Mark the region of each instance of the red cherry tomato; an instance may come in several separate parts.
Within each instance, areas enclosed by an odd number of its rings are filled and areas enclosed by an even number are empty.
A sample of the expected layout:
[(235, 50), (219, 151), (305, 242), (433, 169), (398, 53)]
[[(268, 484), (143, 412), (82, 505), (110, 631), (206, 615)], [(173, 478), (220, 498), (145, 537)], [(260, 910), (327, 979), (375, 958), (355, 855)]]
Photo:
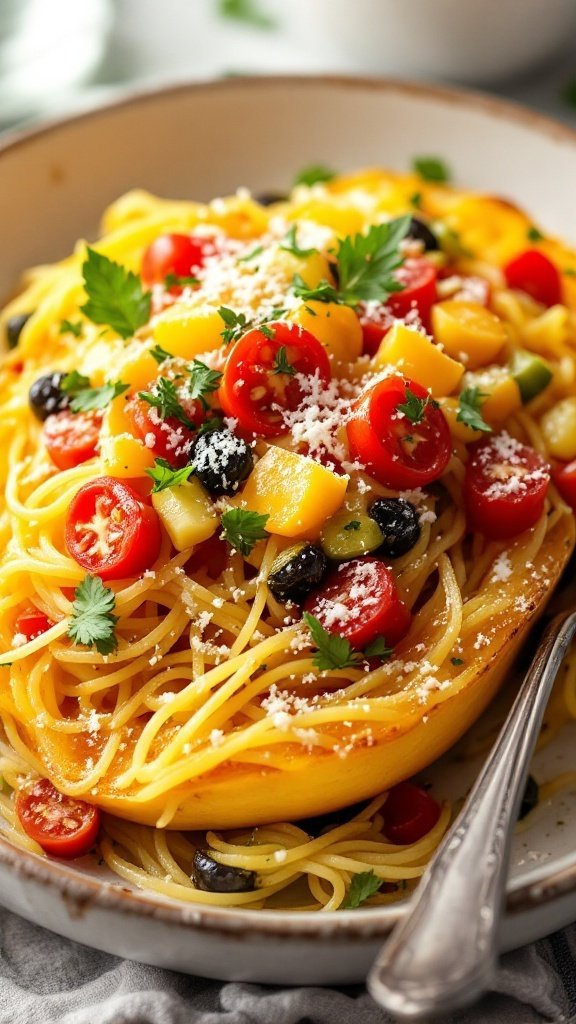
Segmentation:
[(38, 779), (30, 789), (21, 790), (16, 797), (16, 813), (23, 828), (27, 835), (38, 843), (47, 854), (63, 858), (70, 859), (84, 855), (91, 849), (97, 838), (100, 825), (100, 811), (86, 802), (61, 794), (48, 779)]
[(75, 413), (65, 410), (47, 417), (43, 425), (43, 439), (51, 459), (60, 470), (70, 469), (96, 456), (102, 420), (102, 414), (97, 412)]
[(137, 493), (126, 483), (108, 476), (101, 476), (81, 487), (71, 502), (66, 519), (65, 534), (66, 545), (71, 556), (90, 573), (98, 575), (104, 580), (121, 579), (138, 576), (156, 561), (161, 546), (161, 531), (158, 517), (154, 509), (143, 501)]
[(530, 249), (511, 260), (504, 268), (504, 273), (508, 286), (512, 289), (523, 291), (539, 302), (548, 307), (562, 302), (562, 288), (560, 275), (556, 267), (548, 257), (538, 250)]
[(535, 524), (542, 514), (550, 477), (549, 468), (541, 456), (506, 433), (471, 446), (463, 487), (464, 502), (470, 528), (492, 539), (506, 539), (517, 535)]
[[(450, 430), (443, 414), (426, 390), (414, 381), (398, 376), (392, 376), (378, 382), (366, 391), (355, 403), (352, 417), (346, 426), (352, 459), (360, 461), (383, 485), (401, 490), (425, 485), (439, 477), (449, 461), (451, 450)], [(415, 400), (419, 400), (418, 412), (419, 421), (412, 421), (399, 407)]]
[(186, 574), (193, 579), (202, 569), (213, 581), (219, 578), (229, 563), (229, 545), (216, 533), (212, 537), (196, 546), (192, 555), (186, 564)]
[(141, 273), (145, 285), (163, 284), (167, 276), (171, 274), (180, 277), (193, 277), (204, 265), (206, 259), (219, 253), (214, 238), (172, 233), (159, 236), (150, 244), (143, 255)]
[(440, 816), (441, 808), (437, 801), (423, 789), (411, 782), (405, 780), (391, 789), (382, 810), (384, 822), (383, 829), (385, 836), (393, 843), (400, 845), (408, 845), (416, 842), (429, 832), (436, 824)]
[(395, 271), (393, 276), (403, 285), (403, 290), (392, 294), (386, 304), (392, 315), (398, 318), (404, 318), (411, 312), (416, 310), (424, 326), (428, 328), (430, 324), (430, 313), (432, 306), (437, 300), (437, 291), (436, 287), (437, 271), (433, 264), (424, 257), (414, 257), (406, 259), (402, 265)]
[(554, 481), (561, 495), (564, 499), (572, 508), (576, 513), (576, 460), (575, 460), (557, 469), (554, 475)]
[[(131, 422), (134, 435), (145, 443), (155, 456), (163, 458), (176, 468), (181, 468), (188, 463), (193, 445), (194, 433), (172, 416), (164, 420), (160, 418), (158, 411), (142, 398), (134, 397), (125, 405), (125, 411)], [(194, 400), (182, 403), (190, 420), (198, 427), (204, 421), (206, 414), (200, 401)]]
[(363, 335), (363, 353), (372, 356), (376, 354), (384, 337), (393, 324), (395, 317), (385, 304), (363, 303), (358, 309), (359, 320)]
[(389, 644), (394, 645), (406, 635), (410, 626), (411, 613), (398, 595), (394, 578), (390, 570), (379, 559), (367, 557), (342, 563), (328, 578), (321, 588), (310, 595), (304, 606), (305, 610), (317, 618), (326, 630), (346, 638), (354, 648), (361, 650), (378, 636), (383, 636)]
[[(312, 334), (297, 325), (284, 322), (276, 322), (266, 325), (265, 331), (258, 328), (250, 330), (233, 346), (226, 363), (219, 395), (222, 408), (227, 415), (236, 418), (244, 431), (271, 438), (287, 431), (283, 415), (284, 410), (295, 410), (300, 406), (305, 390), (299, 376), (311, 377), (317, 375), (322, 383), (328, 384), (331, 376), (329, 360), (325, 350)], [(281, 372), (281, 365), (289, 366), (288, 372)]]
[(18, 617), (15, 622), (14, 631), (15, 635), (21, 635), (25, 637), (27, 642), (31, 641), (46, 632), (54, 623), (45, 615), (33, 606), (28, 606)]

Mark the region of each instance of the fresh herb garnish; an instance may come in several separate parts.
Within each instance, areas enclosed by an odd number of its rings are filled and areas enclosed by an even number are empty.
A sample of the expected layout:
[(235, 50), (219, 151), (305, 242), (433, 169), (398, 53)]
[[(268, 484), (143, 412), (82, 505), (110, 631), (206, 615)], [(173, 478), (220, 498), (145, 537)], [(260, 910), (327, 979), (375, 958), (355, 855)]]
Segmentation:
[(292, 377), (296, 374), (296, 369), (292, 364), (288, 362), (287, 355), (287, 351), (285, 346), (281, 346), (278, 350), (275, 357), (274, 362), (273, 374), (285, 374)]
[(75, 370), (65, 376), (61, 386), (63, 391), (72, 398), (70, 405), (71, 410), (76, 413), (85, 412), (104, 409), (114, 399), (128, 390), (129, 386), (121, 381), (109, 382), (99, 387), (92, 388), (88, 378)]
[(218, 390), (222, 377), (222, 373), (212, 369), (200, 360), (195, 359), (187, 368), (190, 375), (188, 385), (188, 393), (191, 399), (199, 399), (205, 410), (210, 407), (209, 406), (205, 396)]
[(401, 413), (412, 423), (417, 425), (423, 422), (426, 410), (430, 404), (435, 408), (439, 404), (433, 400), (429, 394), (424, 398), (420, 398), (407, 386), (405, 392), (405, 402), (397, 404), (396, 410)]
[(411, 206), (416, 209), (421, 209), (422, 201), (422, 193), (417, 191), (409, 197), (409, 201)]
[(192, 275), (177, 275), (173, 273), (168, 273), (164, 280), (165, 289), (169, 289), (173, 287), (178, 287), (182, 288), (188, 286), (195, 286), (201, 283), (199, 279)]
[(159, 365), (168, 360), (174, 358), (171, 353), (168, 352), (159, 345), (157, 344), (150, 350), (150, 354), (155, 360)]
[(157, 493), (167, 488), (178, 486), (187, 481), (194, 469), (194, 465), (189, 465), (179, 469), (174, 469), (164, 458), (156, 458), (153, 467), (145, 470), (154, 483), (151, 493)]
[(543, 240), (544, 236), (542, 232), (535, 226), (531, 225), (527, 231), (527, 237), (529, 241), (534, 242), (539, 242)]
[(336, 634), (331, 633), (325, 630), (317, 618), (306, 611), (303, 617), (309, 628), (312, 640), (317, 649), (313, 659), (313, 664), (321, 671), (342, 669), (358, 665), (358, 654), (354, 652), (350, 643), (347, 639)]
[(118, 619), (113, 613), (115, 608), (115, 593), (110, 589), (105, 587), (100, 577), (87, 575), (75, 591), (72, 613), (67, 633), (74, 643), (89, 647), (95, 647), (99, 654), (107, 655), (115, 651), (118, 643), (114, 629)]
[(452, 657), (450, 660), (452, 665), (457, 666), (459, 666), (465, 663), (463, 658), (456, 657)]
[(238, 257), (237, 262), (240, 263), (246, 263), (251, 261), (264, 252), (263, 246), (258, 246), (252, 250), (244, 256)]
[(157, 409), (161, 419), (174, 418), (189, 429), (194, 429), (194, 424), (190, 419), (182, 406), (174, 383), (167, 378), (159, 377), (154, 384), (155, 392), (139, 392), (138, 396)]
[(218, 13), (224, 18), (241, 22), (254, 27), (264, 29), (270, 29), (275, 27), (276, 22), (265, 13), (259, 9), (255, 0), (218, 0)]
[(312, 186), (315, 184), (328, 182), (332, 180), (336, 177), (336, 172), (324, 165), (319, 164), (317, 165), (311, 165), (304, 168), (298, 172), (294, 179), (293, 186), (303, 185)]
[(295, 296), (301, 298), (305, 302), (311, 301), (330, 302), (341, 302), (340, 294), (337, 289), (325, 280), (321, 281), (318, 285), (310, 288), (299, 273), (293, 276), (292, 287)]
[(221, 429), (223, 425), (223, 419), (218, 416), (212, 416), (204, 421), (198, 429), (197, 432), (197, 437), (210, 432), (214, 430)]
[(82, 266), (84, 285), (88, 298), (86, 303), (79, 308), (93, 323), (104, 324), (116, 331), (123, 338), (130, 337), (149, 320), (151, 308), (151, 293), (143, 289), (140, 277), (104, 255), (87, 246), (87, 257)]
[(415, 156), (412, 161), (412, 170), (415, 172), (425, 181), (440, 183), (445, 183), (450, 181), (451, 175), (447, 165), (441, 158), (430, 156)]
[(378, 892), (382, 886), (384, 880), (378, 877), (373, 870), (366, 872), (361, 872), (353, 876), (347, 895), (342, 904), (342, 909), (357, 909), (364, 903)]
[(220, 333), (226, 345), (239, 339), (245, 331), (249, 329), (250, 323), (248, 319), (244, 313), (237, 313), (228, 307), (222, 306), (218, 308), (218, 312), (225, 325), (225, 329)]
[(493, 432), (491, 426), (483, 419), (481, 411), (482, 400), (488, 396), (477, 387), (464, 389), (459, 396), (459, 401), (456, 419), (464, 424), (471, 429), (487, 433)]
[(306, 249), (299, 246), (297, 242), (297, 228), (296, 224), (293, 224), (285, 236), (281, 245), (280, 244), (280, 249), (288, 252), (299, 258), (305, 258), (317, 253), (317, 249), (312, 247)]
[(363, 652), (364, 656), (368, 658), (373, 658), (377, 657), (383, 659), (389, 658), (393, 653), (393, 648), (389, 646), (383, 636), (378, 636), (366, 646)]
[(59, 329), (59, 334), (71, 333), (74, 337), (79, 338), (82, 336), (83, 330), (83, 325), (82, 321), (73, 322), (67, 319), (63, 319), (60, 324)]
[(352, 520), (344, 526), (344, 530), (347, 532), (360, 530), (361, 522), (357, 520)]
[(266, 539), (268, 535), (265, 529), (269, 516), (265, 514), (261, 515), (255, 512), (239, 508), (234, 508), (223, 514), (221, 519), (225, 540), (234, 548), (244, 555), (248, 555), (258, 541)]

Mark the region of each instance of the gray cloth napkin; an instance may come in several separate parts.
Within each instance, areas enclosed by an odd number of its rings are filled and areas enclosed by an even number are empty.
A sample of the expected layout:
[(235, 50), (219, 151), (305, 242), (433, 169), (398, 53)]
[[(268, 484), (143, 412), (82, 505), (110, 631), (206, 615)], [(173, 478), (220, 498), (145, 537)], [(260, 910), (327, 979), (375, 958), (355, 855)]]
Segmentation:
[[(105, 954), (66, 940), (5, 911), (0, 911), (0, 1024), (391, 1024), (391, 1018), (375, 1005), (362, 986), (340, 989), (304, 988), (286, 989), (249, 984), (221, 983), (146, 966)], [(443, 1024), (576, 1024), (576, 925), (505, 957), (497, 980), (497, 992), (470, 1011), (446, 1020)]]

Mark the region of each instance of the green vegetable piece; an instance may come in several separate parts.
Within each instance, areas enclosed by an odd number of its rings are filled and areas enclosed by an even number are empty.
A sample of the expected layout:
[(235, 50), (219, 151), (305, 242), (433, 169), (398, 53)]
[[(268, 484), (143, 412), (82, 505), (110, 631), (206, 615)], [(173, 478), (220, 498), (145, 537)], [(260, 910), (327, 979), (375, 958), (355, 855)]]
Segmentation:
[(384, 539), (382, 531), (374, 519), (363, 513), (339, 513), (326, 521), (321, 533), (320, 542), (324, 553), (331, 559), (338, 561), (349, 560), (367, 554), (376, 550), (380, 547)]
[(351, 882), (350, 888), (342, 905), (342, 909), (356, 909), (377, 893), (383, 885), (384, 880), (375, 875), (373, 870), (366, 872), (362, 872), (354, 875)]
[(519, 388), (523, 404), (529, 402), (546, 388), (552, 380), (553, 374), (549, 363), (538, 355), (526, 350), (516, 350), (511, 361), (511, 373)]
[(444, 183), (451, 181), (450, 169), (444, 160), (435, 156), (415, 156), (412, 161), (412, 170), (418, 174), (423, 180), (431, 182)]

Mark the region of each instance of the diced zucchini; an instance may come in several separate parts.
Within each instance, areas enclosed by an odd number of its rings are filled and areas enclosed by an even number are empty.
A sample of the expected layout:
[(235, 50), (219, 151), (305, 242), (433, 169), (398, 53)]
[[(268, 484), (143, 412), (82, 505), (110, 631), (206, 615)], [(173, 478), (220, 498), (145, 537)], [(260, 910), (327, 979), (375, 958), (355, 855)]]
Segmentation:
[(193, 476), (189, 481), (174, 487), (169, 487), (152, 494), (152, 502), (176, 550), (183, 550), (198, 544), (212, 536), (218, 527), (219, 520), (209, 497), (198, 480)]
[(552, 379), (553, 373), (549, 363), (539, 356), (526, 350), (516, 350), (511, 361), (511, 369), (512, 375), (519, 388), (523, 403), (529, 402), (547, 387)]

